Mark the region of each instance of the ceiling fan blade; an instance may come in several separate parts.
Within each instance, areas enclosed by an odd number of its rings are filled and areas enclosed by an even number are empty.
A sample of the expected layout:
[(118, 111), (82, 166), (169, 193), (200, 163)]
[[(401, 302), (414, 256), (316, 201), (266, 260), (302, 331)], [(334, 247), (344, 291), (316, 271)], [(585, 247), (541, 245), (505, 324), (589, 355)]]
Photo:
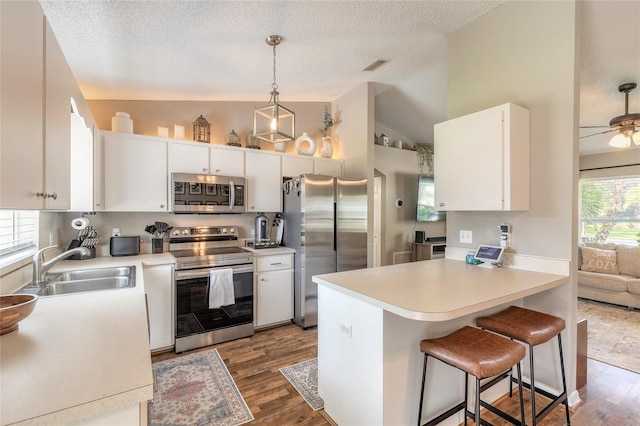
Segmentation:
[(613, 132), (619, 130), (617, 129), (611, 129), (604, 131), (587, 135), (583, 136), (582, 136), (578, 139), (581, 139), (594, 136), (608, 133)]
[(604, 125), (600, 126), (580, 126), (578, 127), (582, 129), (593, 128), (608, 128), (611, 126), (607, 125)]

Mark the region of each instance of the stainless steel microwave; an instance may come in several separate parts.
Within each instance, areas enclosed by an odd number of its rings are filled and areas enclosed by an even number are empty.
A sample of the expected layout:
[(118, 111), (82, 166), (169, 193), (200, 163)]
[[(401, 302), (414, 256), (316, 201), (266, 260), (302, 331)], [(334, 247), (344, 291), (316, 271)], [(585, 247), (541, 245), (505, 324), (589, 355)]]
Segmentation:
[(234, 213), (246, 213), (246, 183), (245, 178), (181, 173), (171, 173), (171, 204), (173, 213), (215, 214)]

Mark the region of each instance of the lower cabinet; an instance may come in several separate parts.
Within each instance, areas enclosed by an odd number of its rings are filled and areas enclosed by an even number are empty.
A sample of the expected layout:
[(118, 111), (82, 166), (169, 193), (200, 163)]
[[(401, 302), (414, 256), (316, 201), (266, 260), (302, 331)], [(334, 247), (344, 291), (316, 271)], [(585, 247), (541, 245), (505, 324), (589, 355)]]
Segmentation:
[(173, 275), (173, 265), (153, 265), (153, 266), (143, 266), (143, 273), (145, 290), (147, 297), (147, 305), (149, 321), (150, 349), (152, 351), (163, 349), (173, 346), (175, 340), (173, 318), (174, 302)]
[(285, 255), (263, 256), (255, 257), (256, 271), (255, 277), (256, 283), (256, 306), (255, 327), (262, 327), (290, 321), (293, 317), (293, 254), (283, 254)]

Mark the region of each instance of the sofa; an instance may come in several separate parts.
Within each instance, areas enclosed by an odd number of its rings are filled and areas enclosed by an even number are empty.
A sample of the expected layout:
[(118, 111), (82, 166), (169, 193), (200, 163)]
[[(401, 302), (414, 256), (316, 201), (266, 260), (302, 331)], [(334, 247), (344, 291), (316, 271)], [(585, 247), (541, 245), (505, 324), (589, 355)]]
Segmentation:
[(640, 246), (610, 243), (587, 243), (580, 246), (579, 255), (578, 286), (578, 297), (634, 308), (640, 309)]

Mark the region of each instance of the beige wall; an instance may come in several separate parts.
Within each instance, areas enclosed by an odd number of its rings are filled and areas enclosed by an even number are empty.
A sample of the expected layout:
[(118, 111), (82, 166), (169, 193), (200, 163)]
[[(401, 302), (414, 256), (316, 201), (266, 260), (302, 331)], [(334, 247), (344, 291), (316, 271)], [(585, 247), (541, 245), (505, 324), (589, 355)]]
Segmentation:
[(580, 156), (579, 162), (580, 170), (584, 170), (633, 165), (640, 165), (640, 147), (637, 148), (621, 149), (614, 152)]
[[(201, 115), (211, 124), (211, 143), (218, 144), (227, 144), (227, 135), (233, 130), (239, 135), (243, 146), (247, 144), (246, 137), (251, 132), (253, 125), (253, 109), (267, 102), (201, 101), (155, 101), (111, 100), (89, 100), (88, 103), (98, 126), (102, 130), (111, 130), (111, 119), (117, 111), (128, 112), (133, 122), (133, 133), (151, 136), (157, 136), (157, 127), (169, 127), (169, 137), (173, 137), (175, 124), (185, 126), (185, 140), (192, 140), (193, 121)], [(321, 136), (319, 130), (322, 125), (324, 106), (327, 105), (331, 110), (331, 104), (322, 102), (310, 102), (286, 103), (282, 102), (284, 106), (293, 110), (296, 115), (296, 136), (301, 136), (304, 131), (315, 139), (319, 148)], [(273, 151), (273, 145), (261, 141), (261, 149)], [(294, 142), (288, 142), (286, 152), (295, 153)], [(333, 158), (340, 158), (337, 154)]]
[[(498, 225), (503, 221), (513, 226), (512, 246), (516, 253), (573, 261), (574, 266), (577, 248), (577, 174), (578, 164), (577, 143), (578, 93), (579, 47), (576, 2), (560, 2), (507, 2), (452, 34), (449, 43), (449, 78), (448, 117), (452, 118), (507, 102), (513, 102), (530, 109), (531, 137), (531, 171), (530, 210), (525, 212), (450, 212), (447, 217), (447, 245), (472, 249), (481, 243), (498, 243)], [(575, 308), (577, 295), (575, 273), (573, 266), (569, 285), (525, 299), (525, 305), (564, 317), (568, 325), (564, 341), (570, 392), (575, 389)], [(543, 382), (556, 383), (557, 371), (554, 366), (536, 367), (536, 374)], [(460, 229), (473, 230), (473, 244), (458, 243)]]

